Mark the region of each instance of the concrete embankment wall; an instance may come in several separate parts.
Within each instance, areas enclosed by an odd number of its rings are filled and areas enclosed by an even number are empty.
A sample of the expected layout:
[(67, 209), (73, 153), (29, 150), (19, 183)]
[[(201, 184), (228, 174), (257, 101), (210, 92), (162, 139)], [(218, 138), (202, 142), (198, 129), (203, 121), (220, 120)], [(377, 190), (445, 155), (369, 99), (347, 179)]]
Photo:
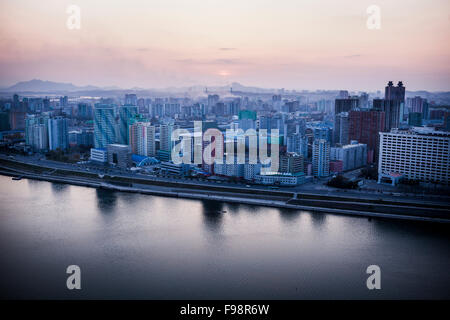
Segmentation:
[[(11, 169), (11, 161), (5, 164), (4, 159), (0, 159), (0, 165), (3, 169), (3, 174), (41, 180), (98, 188), (102, 188), (125, 192), (134, 192), (152, 195), (229, 202), (312, 211), (354, 215), (406, 219), (450, 222), (450, 211), (447, 205), (437, 204), (435, 208), (430, 206), (425, 209), (423, 205), (386, 201), (379, 199), (362, 199), (346, 197), (337, 197), (325, 195), (302, 194), (286, 191), (262, 190), (209, 185), (200, 185), (191, 183), (150, 180), (140, 178), (108, 177), (101, 179), (96, 174), (57, 169), (51, 176), (44, 173), (53, 169), (37, 166), (14, 162)], [(151, 186), (161, 186), (159, 190)]]
[[(204, 185), (193, 182), (185, 181), (174, 181), (158, 180), (157, 178), (123, 177), (113, 177), (106, 175), (101, 181), (118, 185), (129, 186), (136, 184), (150, 185), (171, 188), (203, 190), (210, 192), (228, 192), (235, 193), (237, 192), (251, 196), (258, 195), (266, 196), (270, 198), (287, 198), (289, 199), (298, 197), (300, 199), (331, 200), (382, 204), (403, 205), (409, 206), (410, 202), (399, 199), (394, 201), (380, 198), (376, 199), (372, 198), (367, 200), (363, 195), (353, 197), (342, 195), (328, 195), (314, 194), (306, 192), (298, 193), (287, 190), (268, 190), (244, 188), (239, 186), (233, 187), (209, 184), (210, 185)], [(31, 170), (35, 173), (40, 173), (44, 171), (53, 170), (53, 168), (21, 163), (10, 160), (0, 159), (0, 167), (3, 162), (8, 168), (12, 166), (27, 171)], [(89, 178), (99, 180), (98, 175), (94, 173), (66, 170), (62, 169), (58, 169), (55, 175), (64, 176), (72, 176)], [(437, 208), (441, 208), (443, 204), (426, 204), (415, 202), (413, 205), (417, 207), (429, 208), (433, 207)], [(447, 204), (446, 209), (450, 209)]]
[[(115, 176), (113, 177), (107, 174), (101, 181), (126, 186), (130, 186), (135, 183), (173, 188), (180, 188), (201, 190), (210, 191), (237, 192), (250, 195), (258, 194), (260, 195), (291, 198), (295, 197), (295, 192), (286, 191), (268, 190), (253, 189), (238, 187), (232, 187), (213, 185), (204, 185), (186, 181), (167, 181), (149, 177), (148, 178)], [(7, 167), (17, 168), (23, 170), (33, 170), (34, 173), (38, 173), (47, 170), (52, 170), (53, 168), (34, 165), (12, 161), (10, 160), (0, 159), (0, 167), (3, 163)], [(74, 171), (62, 169), (57, 169), (56, 175), (63, 176), (73, 176), (90, 178), (95, 179), (99, 179), (96, 173)]]
[(347, 209), (350, 207), (354, 210), (368, 212), (392, 214), (412, 216), (427, 216), (433, 218), (450, 219), (450, 213), (448, 209), (438, 208), (426, 208), (413, 206), (384, 204), (378, 204), (344, 201), (316, 200), (300, 200), (289, 200), (287, 204), (306, 206), (320, 207), (338, 209)]

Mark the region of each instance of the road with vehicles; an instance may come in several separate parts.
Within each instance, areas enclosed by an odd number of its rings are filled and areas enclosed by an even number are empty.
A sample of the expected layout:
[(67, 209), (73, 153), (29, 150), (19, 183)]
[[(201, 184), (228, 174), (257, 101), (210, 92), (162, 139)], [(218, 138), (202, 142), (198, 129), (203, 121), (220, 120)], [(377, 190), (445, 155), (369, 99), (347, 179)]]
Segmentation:
[(205, 179), (200, 180), (196, 179), (168, 177), (160, 177), (112, 168), (104, 168), (81, 164), (70, 164), (51, 161), (35, 157), (10, 157), (2, 155), (0, 159), (0, 174), (13, 176), (15, 179), (26, 178), (43, 180), (125, 192), (135, 192), (152, 195), (242, 203), (254, 205), (269, 206), (332, 213), (404, 219), (425, 220), (443, 222), (450, 222), (450, 207), (448, 199), (442, 197), (422, 199), (420, 196), (404, 198), (388, 194), (377, 194), (361, 191), (345, 192), (328, 188), (314, 189), (314, 183), (310, 183), (311, 189), (304, 185), (297, 187), (286, 187), (273, 190), (268, 186), (253, 185), (225, 182), (212, 182)]

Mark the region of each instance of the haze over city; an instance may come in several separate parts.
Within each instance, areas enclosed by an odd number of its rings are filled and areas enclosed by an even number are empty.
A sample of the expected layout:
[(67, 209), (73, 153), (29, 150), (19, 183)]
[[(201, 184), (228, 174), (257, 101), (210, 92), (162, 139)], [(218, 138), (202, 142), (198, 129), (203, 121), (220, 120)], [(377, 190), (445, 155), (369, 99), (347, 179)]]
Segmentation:
[[(170, 86), (221, 85), (237, 82), (253, 86), (306, 90), (325, 89), (376, 90), (388, 79), (408, 80), (408, 90), (449, 91), (450, 76), (449, 63), (450, 46), (448, 39), (450, 2), (443, 0), (429, 2), (413, 0), (385, 1), (279, 1), (260, 0), (256, 1), (183, 1), (179, 0), (149, 1), (49, 1), (3, 0), (0, 6), (0, 87), (7, 87), (19, 81), (40, 79), (86, 85), (155, 88), (162, 88)], [(81, 8), (81, 29), (71, 30), (65, 26), (68, 18), (67, 7), (73, 4)], [(369, 30), (366, 24), (369, 15), (365, 10), (374, 4), (380, 7), (381, 29)]]

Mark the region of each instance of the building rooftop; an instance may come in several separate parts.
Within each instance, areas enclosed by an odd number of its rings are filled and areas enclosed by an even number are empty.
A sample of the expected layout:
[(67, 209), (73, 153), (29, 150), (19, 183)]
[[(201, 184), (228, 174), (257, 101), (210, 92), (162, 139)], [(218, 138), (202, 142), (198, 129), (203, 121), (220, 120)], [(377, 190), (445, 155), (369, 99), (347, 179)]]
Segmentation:
[(125, 148), (123, 149), (127, 148), (128, 150), (129, 146), (130, 145), (118, 144), (109, 144), (107, 145), (112, 147), (119, 148)]
[(350, 143), (352, 144), (348, 144), (334, 147), (332, 148), (339, 148), (346, 149), (358, 147), (365, 145), (367, 144), (359, 143)]
[[(431, 127), (412, 127), (412, 128), (405, 130), (403, 130), (395, 128), (391, 129), (390, 133), (394, 134), (415, 135), (437, 136), (450, 137), (450, 132), (442, 131), (438, 131)], [(387, 134), (387, 132), (380, 132), (380, 134)]]

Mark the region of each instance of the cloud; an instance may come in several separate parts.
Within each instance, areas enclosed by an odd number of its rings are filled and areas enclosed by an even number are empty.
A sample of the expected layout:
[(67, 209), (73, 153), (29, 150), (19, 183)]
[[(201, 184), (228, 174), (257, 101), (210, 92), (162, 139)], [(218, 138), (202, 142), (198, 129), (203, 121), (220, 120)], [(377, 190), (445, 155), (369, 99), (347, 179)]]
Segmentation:
[(241, 64), (242, 62), (238, 59), (216, 59), (212, 61), (214, 62), (212, 63), (223, 64), (229, 65), (234, 64)]
[(222, 59), (202, 60), (187, 58), (185, 59), (179, 59), (175, 60), (176, 62), (188, 64), (207, 65), (232, 65), (249, 64), (239, 59), (228, 59), (224, 58)]
[(224, 51), (230, 51), (237, 50), (237, 48), (229, 47), (221, 47), (223, 48), (219, 48), (219, 50)]
[(362, 56), (363, 55), (359, 54), (352, 54), (354, 55), (348, 55), (343, 57), (347, 59), (358, 58)]
[(176, 59), (175, 62), (182, 63), (186, 63), (191, 64), (196, 63), (193, 59), (187, 58), (185, 59)]

